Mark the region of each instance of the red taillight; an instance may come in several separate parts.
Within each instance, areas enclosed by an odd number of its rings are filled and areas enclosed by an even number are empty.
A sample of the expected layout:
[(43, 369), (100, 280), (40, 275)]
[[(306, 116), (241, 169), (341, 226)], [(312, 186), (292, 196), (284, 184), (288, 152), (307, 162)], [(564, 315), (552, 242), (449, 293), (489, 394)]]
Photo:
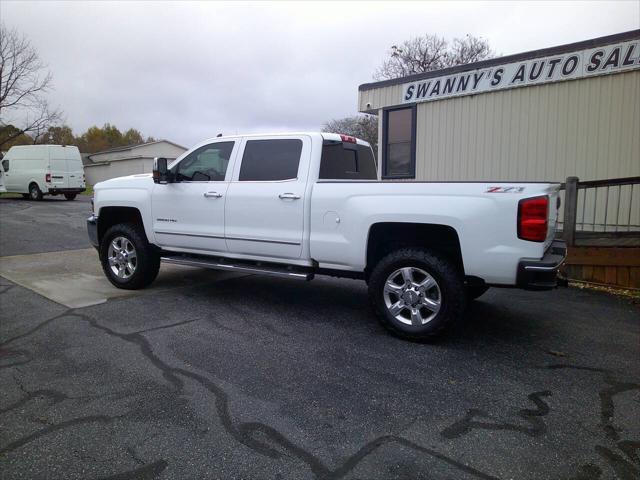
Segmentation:
[(542, 242), (546, 240), (548, 228), (548, 214), (549, 200), (548, 196), (541, 196), (520, 200), (518, 206), (518, 238), (529, 241)]
[(357, 138), (352, 136), (340, 134), (341, 140), (344, 142), (353, 143), (357, 143)]
[(52, 174), (48, 173), (45, 175), (45, 179), (46, 183), (50, 183), (51, 181), (51, 175)]

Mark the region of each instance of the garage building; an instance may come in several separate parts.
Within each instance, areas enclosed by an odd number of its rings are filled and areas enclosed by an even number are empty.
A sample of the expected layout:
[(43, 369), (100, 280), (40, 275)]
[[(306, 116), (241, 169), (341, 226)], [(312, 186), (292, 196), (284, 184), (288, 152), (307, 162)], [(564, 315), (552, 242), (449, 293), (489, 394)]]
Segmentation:
[(101, 181), (127, 175), (145, 173), (152, 173), (153, 159), (157, 157), (164, 157), (171, 161), (186, 152), (186, 148), (167, 140), (160, 140), (141, 144), (115, 148), (87, 155), (83, 158), (86, 180), (89, 185), (94, 185)]
[(437, 181), (487, 180), (555, 181), (562, 182), (569, 176), (578, 176), (581, 181), (640, 176), (640, 30), (627, 32), (565, 45), (508, 56), (402, 78), (365, 84), (359, 86), (359, 111), (379, 116), (379, 173), (383, 179)]

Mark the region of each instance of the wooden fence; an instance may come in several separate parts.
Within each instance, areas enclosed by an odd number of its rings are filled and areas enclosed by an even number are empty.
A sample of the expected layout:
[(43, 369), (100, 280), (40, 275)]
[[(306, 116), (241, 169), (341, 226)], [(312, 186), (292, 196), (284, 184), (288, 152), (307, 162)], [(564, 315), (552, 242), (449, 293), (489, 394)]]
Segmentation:
[(559, 223), (563, 239), (567, 242), (568, 256), (563, 270), (565, 275), (569, 279), (625, 288), (640, 289), (640, 177), (632, 177), (582, 182), (576, 177), (569, 177), (562, 187), (564, 199), (564, 209)]

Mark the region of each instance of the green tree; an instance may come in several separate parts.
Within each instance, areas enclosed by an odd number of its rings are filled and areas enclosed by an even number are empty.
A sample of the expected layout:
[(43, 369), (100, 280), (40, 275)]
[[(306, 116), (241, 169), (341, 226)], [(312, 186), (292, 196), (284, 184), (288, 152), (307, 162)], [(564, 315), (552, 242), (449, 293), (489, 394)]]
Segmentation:
[(338, 119), (334, 119), (327, 122), (322, 128), (322, 132), (327, 132), (344, 134), (354, 136), (370, 143), (377, 156), (378, 130), (378, 123), (377, 116), (371, 115), (357, 115)]
[(21, 131), (21, 129), (10, 124), (8, 125), (0, 125), (0, 142), (1, 150), (5, 151), (15, 145), (26, 145), (33, 144), (34, 140), (32, 137)]
[(72, 129), (66, 125), (56, 126), (51, 127), (42, 135), (38, 141), (38, 143), (45, 144), (68, 145), (76, 145), (76, 138), (73, 133)]
[(130, 128), (122, 135), (122, 139), (123, 145), (136, 145), (140, 144), (145, 143), (145, 141), (141, 133), (136, 129)]
[(112, 147), (103, 129), (97, 126), (89, 127), (86, 132), (80, 136), (78, 141), (81, 151), (88, 153), (94, 153), (99, 151), (108, 149)]
[(75, 143), (83, 153), (95, 153), (100, 151), (123, 146), (136, 145), (155, 140), (148, 136), (146, 140), (140, 131), (134, 128), (130, 128), (123, 133), (114, 125), (106, 123), (101, 127), (93, 126), (81, 135), (75, 138)]

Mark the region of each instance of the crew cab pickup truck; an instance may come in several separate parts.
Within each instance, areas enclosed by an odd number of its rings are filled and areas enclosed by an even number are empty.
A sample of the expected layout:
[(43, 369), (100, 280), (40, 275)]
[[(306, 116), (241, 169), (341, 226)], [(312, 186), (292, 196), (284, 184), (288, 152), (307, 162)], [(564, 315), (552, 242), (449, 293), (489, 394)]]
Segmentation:
[(161, 262), (306, 279), (318, 274), (365, 279), (373, 308), (383, 325), (396, 335), (413, 340), (425, 340), (440, 334), (462, 317), (466, 302), (484, 293), (491, 286), (546, 290), (556, 286), (556, 273), (566, 254), (564, 244), (554, 239), (560, 185), (549, 183), (451, 182), (379, 182), (371, 145), (354, 137), (325, 133), (228, 136), (203, 141), (170, 164), (163, 158), (155, 160), (153, 173), (112, 179), (95, 185), (94, 212), (87, 222), (89, 236), (98, 253), (106, 277), (118, 288), (139, 290), (156, 279)]

